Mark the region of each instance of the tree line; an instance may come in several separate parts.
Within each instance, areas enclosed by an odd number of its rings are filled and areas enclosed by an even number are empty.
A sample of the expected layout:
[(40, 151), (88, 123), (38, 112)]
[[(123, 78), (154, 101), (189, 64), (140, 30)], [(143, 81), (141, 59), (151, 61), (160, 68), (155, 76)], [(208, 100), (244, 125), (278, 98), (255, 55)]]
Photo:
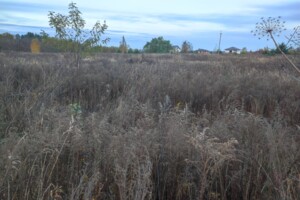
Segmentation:
[[(38, 52), (50, 52), (55, 53), (72, 52), (72, 48), (75, 46), (75, 42), (70, 39), (61, 39), (56, 37), (52, 37), (43, 31), (39, 34), (28, 32), (23, 35), (18, 34), (14, 35), (7, 32), (0, 34), (0, 51), (34, 52), (33, 51), (34, 44), (38, 45)], [(197, 50), (193, 50), (193, 45), (188, 41), (184, 41), (181, 46), (173, 45), (170, 41), (165, 39), (161, 36), (153, 39), (144, 45), (143, 49), (130, 48), (126, 41), (124, 35), (121, 39), (119, 46), (105, 46), (100, 44), (88, 47), (81, 47), (83, 52), (90, 53), (154, 53), (188, 53), (197, 52)], [(259, 53), (269, 55), (273, 55), (281, 53), (278, 48), (272, 49), (266, 47), (262, 49), (258, 50)], [(297, 49), (290, 48), (284, 42), (278, 45), (283, 52), (287, 54), (291, 52), (297, 51)], [(243, 52), (247, 52), (246, 48)]]
[[(18, 34), (14, 35), (7, 32), (0, 34), (0, 51), (10, 51), (31, 52), (33, 51), (32, 46), (33, 43), (37, 43), (41, 52), (52, 52), (56, 53), (63, 52), (70, 52), (74, 46), (75, 46), (76, 42), (70, 39), (63, 39), (55, 37), (51, 37), (46, 33), (42, 31), (40, 34), (29, 32), (23, 35)], [(126, 41), (125, 37), (123, 36), (120, 42), (120, 46), (112, 46), (96, 45), (88, 47), (81, 47), (84, 52), (96, 53), (100, 52), (109, 53), (139, 53), (143, 52), (148, 53), (177, 53), (179, 52), (184, 53), (188, 53), (193, 52), (193, 47), (191, 43), (185, 40), (180, 47), (176, 45), (172, 45), (170, 41), (165, 39), (161, 36), (153, 39), (145, 44), (142, 50), (140, 49), (130, 48)]]
[[(56, 53), (65, 52), (70, 52), (73, 46), (75, 46), (75, 42), (69, 39), (60, 39), (55, 37), (51, 37), (43, 32), (40, 34), (29, 32), (23, 35), (18, 34), (14, 35), (10, 33), (7, 32), (0, 34), (0, 51), (9, 51), (32, 52), (32, 43), (38, 42), (39, 47), (41, 52), (52, 52)], [(96, 45), (89, 48), (84, 49), (84, 52), (89, 52), (94, 53), (98, 52), (111, 53), (139, 53), (141, 50), (130, 48), (127, 44), (126, 46), (122, 45), (118, 46), (110, 46)]]

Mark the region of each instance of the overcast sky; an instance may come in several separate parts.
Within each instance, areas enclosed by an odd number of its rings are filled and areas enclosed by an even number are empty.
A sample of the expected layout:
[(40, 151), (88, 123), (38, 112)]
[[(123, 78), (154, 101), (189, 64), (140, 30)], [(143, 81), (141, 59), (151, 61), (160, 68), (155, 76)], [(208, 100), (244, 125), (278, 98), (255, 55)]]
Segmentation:
[[(105, 19), (108, 26), (107, 36), (111, 38), (111, 42), (107, 45), (118, 45), (123, 35), (130, 46), (134, 48), (142, 48), (146, 42), (155, 37), (162, 36), (173, 44), (181, 46), (182, 42), (186, 40), (193, 44), (194, 49), (202, 48), (210, 50), (217, 48), (219, 39), (220, 32), (222, 31), (222, 36), (221, 49), (227, 48), (233, 46), (240, 48), (247, 47), (248, 50), (254, 50), (265, 47), (269, 47), (273, 48), (274, 45), (266, 40), (259, 40), (251, 35), (250, 31), (254, 29), (255, 23), (259, 21), (261, 17), (274, 17), (281, 16), (286, 22), (287, 31), (277, 40), (284, 41), (284, 35), (288, 35), (289, 31), (294, 27), (300, 25), (300, 0), (228, 0), (226, 1), (216, 0), (108, 0), (76, 0), (77, 5), (87, 23), (87, 28), (90, 28), (98, 19), (102, 23)], [(39, 33), (41, 29), (51, 32), (48, 23), (48, 12), (51, 11), (67, 14), (70, 1), (58, 0), (43, 1), (39, 0), (0, 0), (0, 33), (6, 32), (23, 34), (29, 31)]]

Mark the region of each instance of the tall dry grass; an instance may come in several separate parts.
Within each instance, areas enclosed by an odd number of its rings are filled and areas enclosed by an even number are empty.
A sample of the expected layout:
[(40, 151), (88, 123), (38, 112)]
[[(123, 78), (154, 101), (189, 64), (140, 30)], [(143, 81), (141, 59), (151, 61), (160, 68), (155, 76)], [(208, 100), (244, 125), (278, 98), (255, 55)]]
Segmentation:
[(56, 54), (44, 54), (34, 55), (22, 53), (1, 53), (0, 60), (0, 195), (0, 199), (178, 199), (300, 199), (300, 153), (299, 149), (300, 139), (299, 131), (300, 119), (300, 80), (284, 64), (279, 57), (264, 57), (256, 55), (147, 55), (101, 54), (85, 58), (80, 69), (73, 67), (68, 55)]

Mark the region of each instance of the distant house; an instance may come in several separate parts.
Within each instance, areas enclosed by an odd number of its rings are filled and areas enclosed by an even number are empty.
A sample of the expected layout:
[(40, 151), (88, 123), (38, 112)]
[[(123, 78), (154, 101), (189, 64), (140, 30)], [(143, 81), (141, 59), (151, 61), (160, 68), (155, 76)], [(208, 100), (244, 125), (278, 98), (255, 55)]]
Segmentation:
[(173, 47), (172, 45), (172, 51), (171, 49), (170, 53), (178, 53), (182, 50), (181, 49), (178, 45), (174, 45)]
[(231, 47), (224, 50), (226, 51), (223, 52), (228, 53), (233, 53), (240, 54), (241, 53), (241, 49), (235, 47)]
[(194, 51), (195, 53), (204, 54), (208, 54), (212, 53), (208, 50), (204, 49), (198, 49)]

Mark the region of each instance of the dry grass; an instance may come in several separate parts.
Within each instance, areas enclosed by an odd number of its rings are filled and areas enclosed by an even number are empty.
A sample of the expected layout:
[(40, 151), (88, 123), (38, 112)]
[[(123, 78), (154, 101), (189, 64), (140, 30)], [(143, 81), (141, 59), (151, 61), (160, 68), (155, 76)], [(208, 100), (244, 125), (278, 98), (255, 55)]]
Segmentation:
[[(85, 58), (79, 70), (70, 63), (70, 55), (50, 54), (0, 53), (0, 62), (0, 199), (163, 199), (287, 199), (299, 199), (300, 189), (300, 128), (300, 81), (279, 57), (265, 57), (257, 55), (150, 55), (100, 54)], [(294, 57), (295, 63), (300, 63), (299, 57)]]

